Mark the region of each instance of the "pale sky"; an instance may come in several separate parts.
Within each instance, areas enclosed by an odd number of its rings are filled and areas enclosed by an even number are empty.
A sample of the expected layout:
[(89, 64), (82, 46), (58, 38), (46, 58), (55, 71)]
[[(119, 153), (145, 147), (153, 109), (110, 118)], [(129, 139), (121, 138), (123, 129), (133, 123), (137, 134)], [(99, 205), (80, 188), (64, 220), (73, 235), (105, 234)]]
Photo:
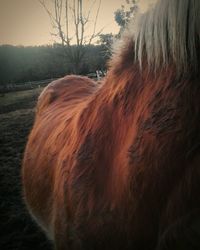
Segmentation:
[[(55, 38), (49, 34), (54, 32), (51, 25), (50, 20), (47, 14), (43, 8), (37, 0), (0, 0), (0, 45), (4, 44), (19, 45), (29, 46), (32, 45), (39, 45), (52, 44), (55, 40)], [(97, 26), (97, 31), (104, 27), (105, 27), (102, 33), (116, 33), (120, 30), (114, 19), (114, 13), (123, 3), (125, 6), (126, 0), (102, 0)], [(139, 0), (140, 6), (141, 11), (145, 11), (155, 0)], [(90, 0), (83, 0), (83, 4), (86, 6), (91, 6), (89, 5), (94, 1)], [(51, 8), (51, 4), (52, 0), (46, 0), (47, 5)], [(92, 25), (88, 25), (88, 30), (92, 28)], [(95, 12), (95, 6), (92, 12)], [(91, 23), (92, 21), (92, 15), (91, 17)], [(73, 29), (72, 25), (70, 29)]]

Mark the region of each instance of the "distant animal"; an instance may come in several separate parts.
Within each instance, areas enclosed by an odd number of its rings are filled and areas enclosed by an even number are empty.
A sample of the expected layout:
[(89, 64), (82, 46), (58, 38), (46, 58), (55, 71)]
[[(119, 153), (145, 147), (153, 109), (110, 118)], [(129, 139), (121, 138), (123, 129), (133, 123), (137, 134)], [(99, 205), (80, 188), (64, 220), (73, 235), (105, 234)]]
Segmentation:
[(183, 244), (179, 240), (183, 240), (192, 235), (186, 233), (190, 228), (194, 234), (198, 232), (192, 224), (199, 220), (200, 202), (200, 29), (200, 0), (160, 0), (151, 10), (139, 16), (135, 22), (130, 24), (117, 46), (110, 61), (108, 73), (100, 85), (85, 77), (71, 75), (55, 81), (48, 85), (39, 97), (34, 125), (29, 137), (24, 155), (22, 173), (25, 202), (30, 213), (54, 243), (57, 250), (85, 250), (172, 249), (167, 247), (171, 244)]

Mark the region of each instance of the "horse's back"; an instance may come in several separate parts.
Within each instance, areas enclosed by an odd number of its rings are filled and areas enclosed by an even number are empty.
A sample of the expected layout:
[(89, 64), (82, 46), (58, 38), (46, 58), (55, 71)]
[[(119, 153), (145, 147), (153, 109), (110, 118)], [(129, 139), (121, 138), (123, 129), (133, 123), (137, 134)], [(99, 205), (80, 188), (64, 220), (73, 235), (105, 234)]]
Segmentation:
[[(24, 155), (23, 164), (23, 179), (25, 199), (31, 213), (44, 230), (48, 232), (49, 237), (53, 239), (53, 230), (54, 219), (52, 215), (53, 213), (55, 200), (54, 194), (60, 186), (57, 182), (58, 176), (63, 175), (62, 170), (63, 164), (68, 165), (66, 162), (67, 155), (71, 155), (72, 148), (68, 147), (70, 143), (73, 144), (73, 131), (75, 127), (76, 119), (82, 109), (86, 104), (89, 97), (96, 91), (98, 87), (95, 82), (85, 77), (73, 76), (68, 76), (51, 83), (44, 89), (40, 96), (38, 101), (35, 120), (33, 128), (29, 136)], [(57, 192), (62, 196), (62, 191)], [(67, 149), (67, 154), (63, 153)], [(63, 148), (64, 144), (67, 146)], [(61, 200), (63, 198), (57, 197)], [(64, 135), (61, 134), (65, 131)]]
[(97, 90), (98, 86), (95, 82), (90, 79), (86, 77), (77, 76), (73, 75), (70, 75), (52, 82), (44, 89), (39, 97), (39, 98), (37, 106), (37, 112), (40, 113), (43, 109), (56, 102), (57, 103), (61, 105), (64, 104), (67, 109), (67, 105), (71, 105), (77, 102), (82, 102), (83, 99), (88, 96), (95, 92)]

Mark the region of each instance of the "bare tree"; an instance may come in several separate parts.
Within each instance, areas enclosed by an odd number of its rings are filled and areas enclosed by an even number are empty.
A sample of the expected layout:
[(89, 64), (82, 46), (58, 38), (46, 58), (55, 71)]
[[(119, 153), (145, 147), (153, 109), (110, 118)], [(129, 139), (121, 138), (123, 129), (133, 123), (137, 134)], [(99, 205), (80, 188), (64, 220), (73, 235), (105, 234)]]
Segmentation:
[[(41, 5), (42, 5), (46, 12), (49, 16), (53, 27), (56, 31), (53, 35), (60, 39), (62, 44), (67, 45), (71, 45), (71, 41), (72, 41), (75, 35), (76, 41), (75, 40), (76, 45), (91, 44), (94, 39), (102, 32), (103, 28), (97, 32), (96, 29), (97, 22), (101, 5), (101, 0), (94, 0), (91, 5), (88, 11), (84, 15), (83, 8), (83, 0), (52, 0), (54, 5), (53, 12), (50, 9), (45, 0), (38, 0)], [(91, 27), (92, 32), (86, 36), (86, 30), (91, 23), (90, 21), (91, 13), (93, 9), (95, 4), (98, 4), (93, 23), (93, 28)], [(74, 28), (70, 31), (75, 30), (75, 34), (74, 34), (70, 33), (69, 25)], [(71, 18), (69, 18), (72, 17), (72, 21)]]
[[(53, 10), (51, 9), (46, 0), (38, 0), (48, 15), (50, 19), (52, 26), (54, 29), (55, 33), (51, 34), (57, 39), (59, 38), (60, 42), (64, 48), (67, 46), (67, 55), (71, 62), (74, 63), (74, 73), (79, 73), (80, 65), (84, 55), (84, 45), (90, 45), (94, 40), (102, 32), (103, 28), (98, 31), (96, 31), (97, 22), (99, 15), (101, 4), (101, 0), (94, 0), (91, 4), (89, 9), (86, 14), (83, 4), (84, 0), (52, 0), (53, 6)], [(94, 7), (97, 6), (93, 22), (90, 22), (92, 10), (94, 13)], [(88, 35), (88, 28), (92, 31)]]

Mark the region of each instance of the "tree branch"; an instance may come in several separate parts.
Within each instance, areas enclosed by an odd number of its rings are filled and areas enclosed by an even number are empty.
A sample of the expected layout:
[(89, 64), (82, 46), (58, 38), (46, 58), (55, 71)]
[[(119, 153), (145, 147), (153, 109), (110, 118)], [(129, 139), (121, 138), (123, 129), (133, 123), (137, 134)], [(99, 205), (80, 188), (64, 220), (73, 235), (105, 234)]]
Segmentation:
[(89, 44), (91, 44), (92, 40), (96, 37), (101, 33), (103, 29), (101, 30), (96, 34), (96, 27), (98, 18), (101, 5), (101, 0), (99, 0), (99, 3), (95, 19), (93, 30), (93, 32), (89, 40)]

